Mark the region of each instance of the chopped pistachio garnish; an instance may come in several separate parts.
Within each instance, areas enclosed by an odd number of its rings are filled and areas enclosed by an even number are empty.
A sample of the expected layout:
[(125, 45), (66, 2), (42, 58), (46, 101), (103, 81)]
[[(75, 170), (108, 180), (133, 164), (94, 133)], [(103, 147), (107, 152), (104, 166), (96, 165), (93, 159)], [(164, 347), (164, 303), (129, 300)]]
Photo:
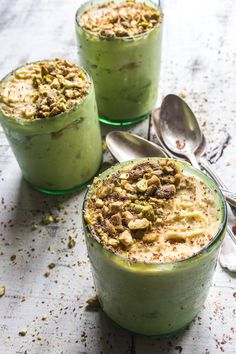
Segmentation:
[(75, 247), (76, 243), (75, 239), (74, 239), (71, 237), (69, 237), (68, 248), (71, 249)]
[(122, 205), (123, 203), (119, 201), (117, 202), (113, 202), (110, 206), (110, 210), (111, 214), (115, 214), (121, 211), (122, 209)]
[(0, 287), (0, 298), (5, 295), (5, 287)]
[(138, 163), (122, 166), (103, 179), (98, 178), (94, 180), (93, 187), (88, 195), (86, 208), (84, 217), (89, 226), (92, 233), (99, 237), (102, 245), (114, 252), (133, 260), (168, 262), (186, 258), (204, 247), (215, 236), (219, 223), (219, 212), (211, 192), (204, 183), (193, 176), (186, 175), (181, 171), (178, 163), (169, 159), (156, 160), (148, 159)]
[(20, 330), (18, 334), (21, 336), (25, 336), (27, 333), (27, 329), (22, 329), (21, 332)]
[(129, 176), (128, 173), (123, 173), (121, 174), (120, 174), (119, 178), (122, 179), (127, 180)]
[(90, 83), (86, 75), (78, 66), (66, 60), (59, 59), (44, 61), (26, 65), (12, 73), (8, 79), (0, 83), (0, 107), (6, 115), (30, 120), (37, 119), (43, 119), (57, 115), (70, 109), (83, 99), (88, 94)]
[(50, 271), (46, 271), (44, 274), (44, 275), (46, 278), (50, 276), (51, 272), (50, 274)]
[(108, 1), (98, 5), (94, 5), (79, 16), (79, 23), (81, 27), (96, 34), (100, 37), (111, 38), (128, 37), (132, 37), (143, 33), (149, 31), (160, 24), (162, 20), (162, 15), (158, 9), (150, 6), (144, 2), (137, 2), (134, 0), (126, 0), (119, 2)]
[(65, 208), (66, 207), (62, 204), (58, 204), (57, 209), (60, 210), (64, 210)]
[(145, 192), (147, 190), (148, 184), (147, 180), (146, 179), (142, 179), (138, 181), (136, 185), (138, 191), (143, 192)]
[(87, 304), (86, 309), (89, 310), (95, 311), (99, 309), (100, 308), (100, 304), (98, 299), (97, 296), (93, 296), (89, 298), (88, 298), (86, 302)]
[(31, 227), (31, 230), (36, 230), (38, 227), (39, 226), (35, 223), (33, 223)]
[(54, 215), (53, 218), (54, 222), (58, 223), (63, 219), (58, 215)]
[(44, 225), (47, 225), (53, 222), (54, 220), (52, 215), (46, 215), (42, 217), (42, 220), (41, 220)]
[(96, 207), (101, 208), (102, 208), (104, 204), (102, 200), (103, 199), (99, 199), (99, 197), (96, 201)]
[(51, 269), (55, 268), (56, 264), (53, 262), (51, 262), (48, 266), (49, 269)]
[(137, 219), (129, 222), (128, 227), (131, 230), (141, 230), (146, 229), (150, 226), (150, 222), (145, 218), (141, 219)]
[(119, 241), (119, 240), (111, 238), (108, 240), (108, 244), (111, 246), (115, 246), (114, 247), (118, 246), (120, 242)]
[(146, 242), (150, 243), (155, 241), (157, 239), (158, 235), (157, 233), (153, 232), (151, 233), (145, 234), (143, 237), (143, 241)]
[(16, 257), (16, 255), (15, 254), (11, 256), (10, 259), (12, 262), (15, 261)]
[(116, 233), (116, 229), (114, 225), (107, 219), (105, 219), (105, 227), (107, 231), (110, 235), (112, 235)]
[(123, 231), (119, 237), (119, 241), (125, 246), (129, 246), (133, 243), (133, 239), (131, 233), (127, 230), (124, 231), (124, 233)]

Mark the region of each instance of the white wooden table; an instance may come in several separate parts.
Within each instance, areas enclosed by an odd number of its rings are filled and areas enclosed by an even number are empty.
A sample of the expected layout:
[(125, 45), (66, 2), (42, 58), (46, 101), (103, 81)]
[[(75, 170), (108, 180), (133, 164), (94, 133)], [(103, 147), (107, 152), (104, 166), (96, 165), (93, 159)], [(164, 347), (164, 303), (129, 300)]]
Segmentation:
[[(85, 246), (81, 221), (81, 207), (85, 191), (64, 197), (50, 197), (32, 190), (23, 180), (19, 169), (2, 131), (0, 133), (0, 287), (5, 286), (7, 292), (0, 299), (0, 354), (29, 353), (65, 353), (158, 354), (167, 353), (198, 354), (236, 353), (236, 275), (225, 272), (218, 266), (209, 295), (204, 308), (188, 329), (171, 338), (158, 339), (132, 335), (119, 328), (99, 310), (86, 308), (86, 300), (95, 294)], [(186, 92), (186, 99), (197, 115), (205, 131), (208, 141), (207, 157), (214, 163), (214, 167), (231, 189), (236, 192), (235, 176), (236, 168), (236, 42), (236, 2), (232, 0), (174, 0), (167, 0), (162, 3), (165, 14), (165, 21), (160, 94)], [(0, 77), (19, 65), (29, 61), (59, 56), (77, 61), (74, 27), (74, 14), (81, 1), (64, 0), (0, 0)], [(147, 119), (129, 130), (153, 140), (154, 135)], [(61, 216), (62, 220), (58, 224), (41, 225), (42, 216), (49, 213)], [(106, 151), (104, 159), (104, 168), (114, 162)], [(69, 235), (76, 239), (76, 247), (68, 248)], [(56, 264), (48, 277), (44, 276), (51, 261)], [(57, 210), (60, 203), (64, 203), (65, 209)], [(18, 335), (21, 330), (26, 330), (26, 336)], [(32, 230), (32, 223), (38, 224), (38, 229)], [(111, 128), (102, 127), (104, 135)]]

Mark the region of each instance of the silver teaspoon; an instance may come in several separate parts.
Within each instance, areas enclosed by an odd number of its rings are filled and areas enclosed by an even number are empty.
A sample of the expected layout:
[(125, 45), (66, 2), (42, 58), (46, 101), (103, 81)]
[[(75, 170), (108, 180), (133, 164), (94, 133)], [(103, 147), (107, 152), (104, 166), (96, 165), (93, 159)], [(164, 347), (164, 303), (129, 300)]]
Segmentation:
[(202, 133), (198, 123), (192, 111), (179, 96), (171, 94), (165, 97), (162, 103), (160, 111), (160, 115), (159, 124), (161, 137), (166, 147), (175, 154), (185, 157), (189, 160), (194, 167), (200, 169), (200, 167), (195, 154), (201, 143), (202, 139)]
[(106, 135), (106, 143), (113, 156), (120, 162), (127, 161), (139, 158), (146, 157), (167, 157), (166, 152), (162, 148), (151, 142), (134, 134), (129, 133), (124, 131), (112, 131)]
[(194, 167), (200, 169), (200, 163), (202, 166), (221, 188), (222, 191), (228, 203), (232, 206), (231, 208), (234, 215), (236, 215), (236, 195), (227, 189), (225, 185), (219, 183), (220, 179), (213, 171), (210, 165), (203, 158), (198, 162), (199, 159), (204, 150), (206, 144), (204, 135), (194, 114), (185, 101), (178, 96), (173, 94), (170, 94), (165, 97), (162, 103), (160, 110), (152, 115), (155, 131), (164, 146), (173, 153), (179, 156), (186, 157)]

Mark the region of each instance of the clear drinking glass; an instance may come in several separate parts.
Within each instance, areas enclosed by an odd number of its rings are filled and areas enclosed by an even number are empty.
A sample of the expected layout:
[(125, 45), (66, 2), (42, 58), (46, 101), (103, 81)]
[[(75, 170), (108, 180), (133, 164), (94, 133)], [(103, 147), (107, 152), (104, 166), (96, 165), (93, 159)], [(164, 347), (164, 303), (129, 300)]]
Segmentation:
[[(87, 70), (93, 79), (95, 87), (96, 97), (100, 120), (105, 123), (115, 125), (127, 125), (132, 124), (145, 118), (151, 112), (155, 105), (157, 98), (160, 69), (163, 16), (160, 24), (149, 31), (145, 33), (131, 37), (113, 38), (100, 38), (95, 34), (81, 27), (79, 23), (80, 16), (88, 9), (92, 6), (105, 2), (101, 0), (99, 1), (91, 1), (84, 4), (79, 8), (76, 14), (76, 29), (80, 64)], [(155, 3), (147, 0), (145, 3), (160, 10)]]
[[(43, 192), (51, 194), (64, 194), (79, 189), (91, 179), (96, 173), (100, 167), (102, 156), (101, 138), (93, 84), (87, 73), (87, 77), (91, 84), (88, 95), (84, 99), (69, 110), (52, 117), (41, 119), (30, 120), (8, 116), (0, 109), (0, 121), (10, 145), (14, 153), (25, 179), (36, 189)], [(2, 80), (3, 81), (7, 80), (11, 73)]]
[[(206, 299), (210, 286), (212, 277), (216, 266), (219, 250), (225, 234), (227, 221), (227, 211), (224, 198), (215, 182), (201, 172), (187, 164), (179, 161), (180, 166), (186, 174), (190, 174), (203, 181), (212, 192), (221, 214), (220, 226), (216, 235), (208, 245), (196, 254), (184, 260), (168, 263), (154, 263), (134, 262), (113, 253), (101, 245), (100, 240), (96, 235), (91, 233), (89, 226), (84, 219), (84, 229), (88, 253), (91, 263), (93, 276), (96, 290), (101, 306), (106, 314), (119, 325), (133, 332), (148, 335), (155, 335), (159, 336), (171, 334), (183, 328), (190, 323), (201, 309)], [(107, 170), (99, 176), (104, 178), (122, 166), (131, 164), (126, 162), (115, 166)], [(88, 196), (93, 189), (93, 184), (88, 191)], [(86, 198), (85, 196), (84, 209), (86, 213)], [(158, 161), (152, 157), (151, 161)]]

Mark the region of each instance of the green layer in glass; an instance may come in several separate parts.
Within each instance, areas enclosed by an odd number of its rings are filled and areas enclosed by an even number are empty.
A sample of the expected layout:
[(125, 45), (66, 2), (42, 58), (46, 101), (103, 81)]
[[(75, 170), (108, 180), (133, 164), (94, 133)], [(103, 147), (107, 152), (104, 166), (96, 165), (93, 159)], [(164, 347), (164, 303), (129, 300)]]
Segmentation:
[[(217, 234), (207, 247), (188, 259), (171, 263), (146, 263), (140, 262), (132, 263), (125, 258), (115, 254), (103, 247), (96, 236), (91, 233), (88, 225), (84, 222), (84, 227), (88, 252), (92, 267), (92, 271), (98, 298), (105, 313), (119, 325), (129, 330), (140, 334), (161, 336), (171, 334), (185, 327), (197, 314), (201, 309), (206, 299), (216, 265), (219, 249), (225, 234), (227, 219), (227, 211), (224, 199), (216, 184), (204, 174), (185, 163), (178, 161), (186, 174), (193, 175), (202, 180), (214, 193), (216, 204), (220, 211), (220, 226)], [(129, 162), (116, 165), (100, 175), (102, 179), (122, 166), (134, 163)], [(87, 195), (93, 191), (92, 185)], [(152, 157), (151, 161), (158, 161)], [(86, 198), (84, 207), (86, 211)]]
[[(6, 116), (0, 109), (0, 120), (5, 133), (21, 169), (24, 177), (33, 187), (42, 192), (53, 194), (65, 194), (79, 189), (95, 175), (101, 163), (102, 155), (101, 138), (93, 84), (92, 81), (88, 95), (80, 102), (71, 109), (56, 116), (38, 120), (28, 120)], [(2, 80), (7, 80), (9, 75)]]
[[(133, 124), (147, 117), (154, 107), (157, 99), (158, 84), (160, 71), (162, 30), (163, 25), (162, 23), (148, 32), (132, 37), (114, 38), (108, 39), (104, 38), (100, 38), (96, 35), (80, 27), (79, 22), (79, 17), (91, 6), (105, 2), (103, 1), (90, 1), (81, 6), (77, 12), (76, 17), (76, 29), (80, 63), (89, 73), (93, 79), (95, 87), (96, 97), (100, 120), (105, 123), (115, 125)], [(150, 1), (144, 1), (151, 6), (156, 8), (156, 5)]]

